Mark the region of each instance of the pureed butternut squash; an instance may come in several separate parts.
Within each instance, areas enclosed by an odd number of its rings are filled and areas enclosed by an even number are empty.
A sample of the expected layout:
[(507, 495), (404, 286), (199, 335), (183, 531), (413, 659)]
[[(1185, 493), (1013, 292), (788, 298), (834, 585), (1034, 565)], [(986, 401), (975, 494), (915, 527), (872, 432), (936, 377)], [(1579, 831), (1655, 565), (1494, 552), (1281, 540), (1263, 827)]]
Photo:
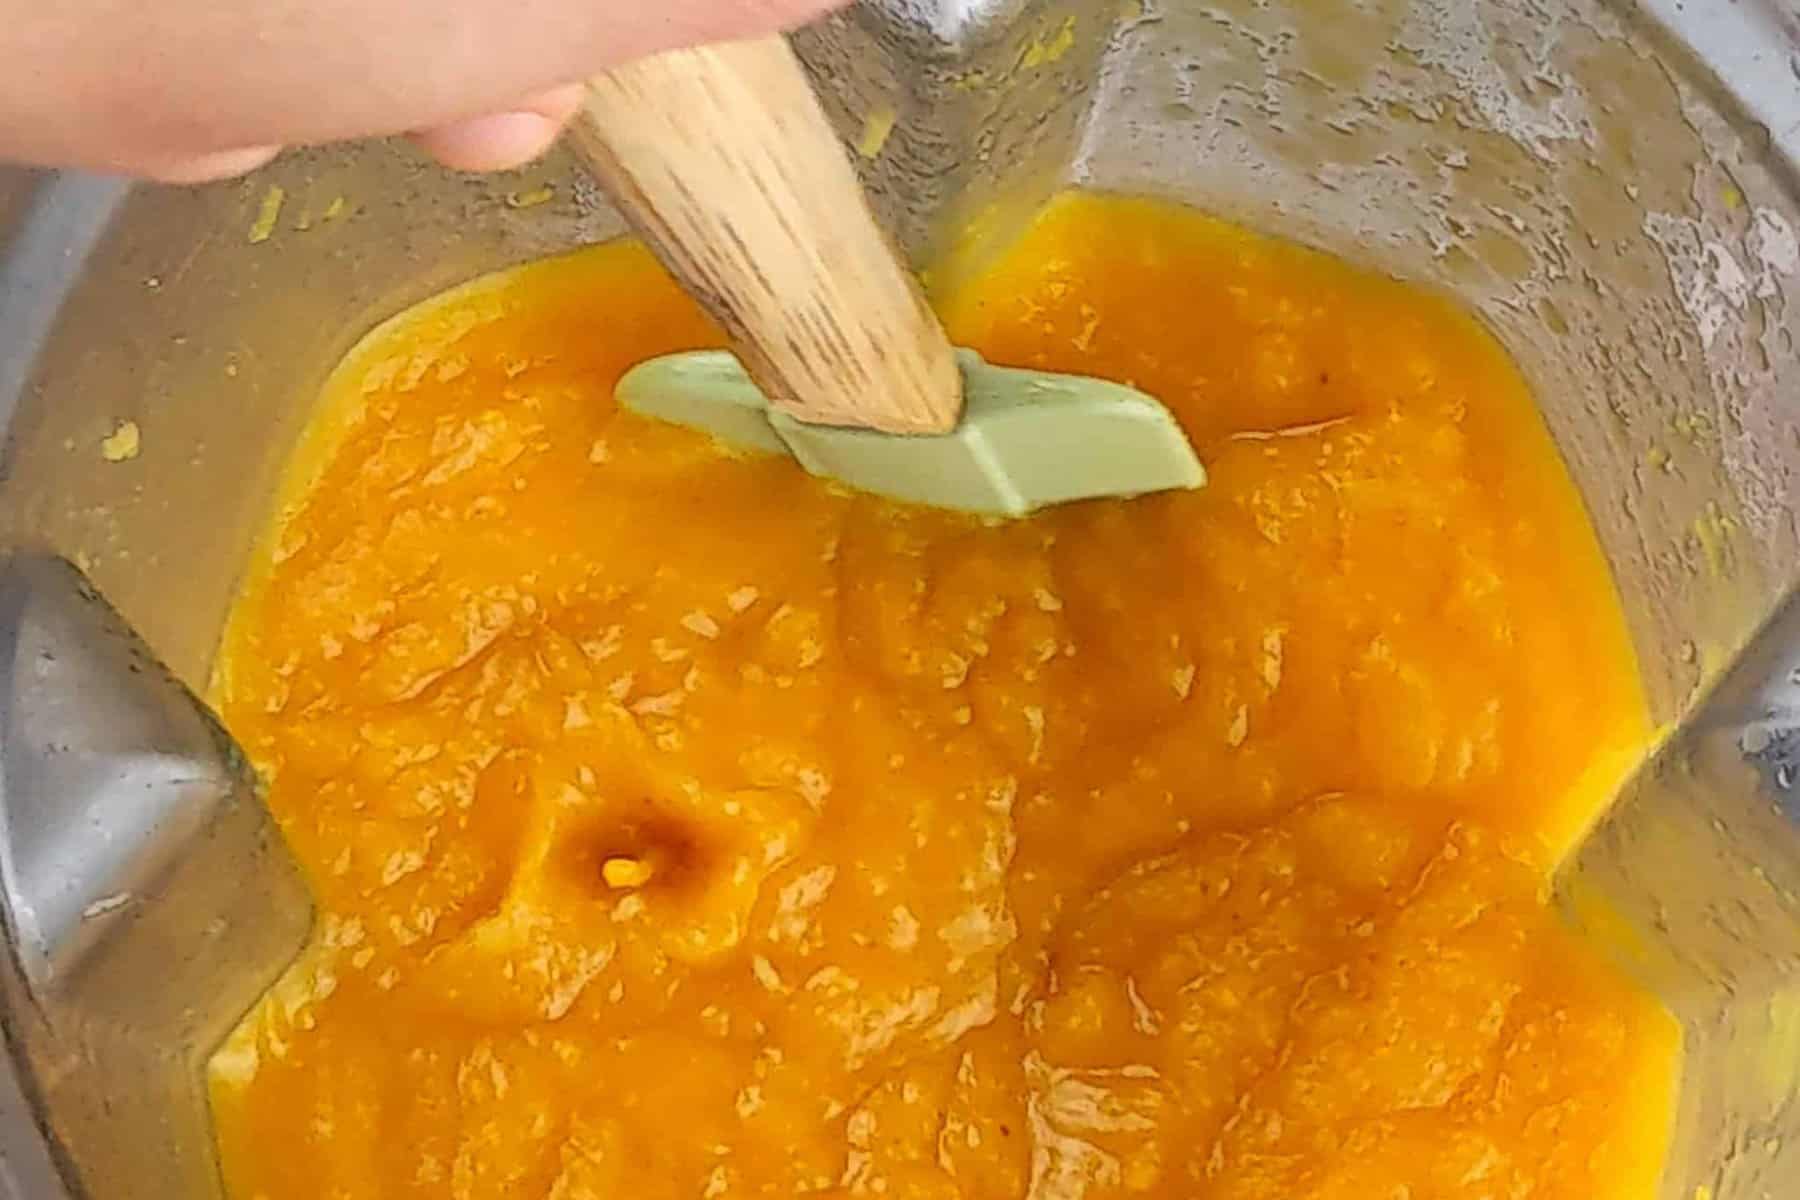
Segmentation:
[(702, 1200), (734, 1196), (1355, 1198), (1650, 1198), (1665, 1148), (1679, 1039), (1667, 1015), (1569, 940), (1543, 905), (1545, 877), (1646, 742), (1647, 719), (1617, 600), (1584, 513), (1516, 371), (1480, 327), (1438, 297), (1156, 202), (1073, 194), (1054, 202), (1014, 248), (945, 303), (952, 336), (995, 360), (1135, 382), (1172, 405), (1212, 472), (1203, 492), (1073, 506), (1011, 524), (897, 507), (615, 410), (611, 384), (633, 362), (718, 338), (638, 246), (611, 244), (480, 281), (404, 314), (369, 337), (334, 376), (228, 632), (217, 688), (226, 718), (270, 780), (270, 803), (317, 891), (316, 943), (214, 1061), (214, 1099), (224, 1170), (235, 1200), (522, 1197)]

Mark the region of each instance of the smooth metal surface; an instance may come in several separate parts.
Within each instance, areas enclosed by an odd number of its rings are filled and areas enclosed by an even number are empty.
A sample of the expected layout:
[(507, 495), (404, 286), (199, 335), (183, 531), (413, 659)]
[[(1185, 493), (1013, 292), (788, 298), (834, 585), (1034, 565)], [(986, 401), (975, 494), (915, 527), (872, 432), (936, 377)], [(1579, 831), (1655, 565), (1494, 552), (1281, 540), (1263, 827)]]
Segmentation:
[(218, 808), (248, 783), (247, 771), (224, 734), (185, 693), (162, 676), (161, 668), (69, 569), (46, 559), (15, 559), (0, 577), (0, 661), (7, 686), (0, 694), (0, 882), (18, 957), (39, 1003), (48, 1005), (86, 957), (175, 866)]
[(1730, 3), (1696, 3), (1691, 0), (1638, 0), (1640, 7), (1690, 50), (1701, 65), (1726, 86), (1733, 100), (1742, 105), (1748, 116), (1766, 127), (1775, 150), (1791, 162), (1800, 160), (1800, 70), (1796, 70), (1796, 41), (1800, 39), (1800, 7), (1792, 0), (1734, 0)]
[(9, 425), (23, 390), (67, 295), (80, 277), (80, 269), (106, 230), (128, 187), (123, 181), (76, 174), (43, 175), (21, 172), (13, 186), (20, 201), (12, 235), (0, 249), (0, 343), (0, 426)]
[(1683, 1083), (1675, 1161), (1688, 1165), (1687, 1196), (1704, 1187), (1717, 1197), (1787, 1198), (1800, 1184), (1800, 964), (1800, 672), (1800, 600), (1787, 602), (1689, 721), (1630, 785), (1559, 881), (1559, 899), (1574, 924), (1665, 1000), (1684, 1025), (1689, 1068)]
[(49, 1128), (38, 1145), (25, 1138), (30, 1122), (0, 1129), (0, 1162), (36, 1197), (51, 1160), (70, 1167), (68, 1186), (107, 1196), (202, 1196), (217, 1192), (201, 1074), (205, 1056), (299, 949), (311, 918), (306, 892), (256, 794), (254, 779), (229, 739), (192, 695), (165, 671), (69, 564), (49, 557), (19, 554), (0, 565), (0, 912), (9, 952), (0, 967), (10, 1071), (0, 1073), (0, 1108), (36, 1101)]
[(38, 1124), (38, 1100), (27, 1096), (14, 1053), (9, 1045), (7, 1054), (0, 1054), (0, 1200), (70, 1200), (70, 1193), (64, 1182), (64, 1170), (70, 1166), (58, 1160), (55, 1149)]

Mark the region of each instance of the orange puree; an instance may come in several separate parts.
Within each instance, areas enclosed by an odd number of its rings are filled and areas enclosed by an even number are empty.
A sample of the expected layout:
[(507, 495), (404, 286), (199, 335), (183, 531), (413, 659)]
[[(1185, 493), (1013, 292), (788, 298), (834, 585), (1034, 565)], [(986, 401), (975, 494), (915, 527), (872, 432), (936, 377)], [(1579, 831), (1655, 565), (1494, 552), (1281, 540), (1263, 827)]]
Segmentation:
[(1068, 196), (943, 310), (955, 336), (1000, 362), (1070, 369), (1136, 382), (1175, 408), (1213, 474), (1203, 492), (1073, 506), (1010, 525), (904, 508), (817, 483), (783, 460), (735, 458), (699, 436), (616, 412), (609, 390), (625, 366), (717, 340), (639, 247), (613, 244), (468, 285), (382, 327), (338, 371), (228, 631), (217, 693), (318, 896), (316, 943), (213, 1063), (223, 1169), (236, 1200), (519, 1197), (699, 1200), (736, 1196), (1313, 1198), (1650, 1197), (1664, 1150), (1678, 1042), (1669, 1018), (1564, 935), (1543, 903), (1546, 875), (1646, 739), (1647, 720), (1617, 602), (1583, 512), (1518, 376), (1479, 326), (1437, 297), (1164, 205)]

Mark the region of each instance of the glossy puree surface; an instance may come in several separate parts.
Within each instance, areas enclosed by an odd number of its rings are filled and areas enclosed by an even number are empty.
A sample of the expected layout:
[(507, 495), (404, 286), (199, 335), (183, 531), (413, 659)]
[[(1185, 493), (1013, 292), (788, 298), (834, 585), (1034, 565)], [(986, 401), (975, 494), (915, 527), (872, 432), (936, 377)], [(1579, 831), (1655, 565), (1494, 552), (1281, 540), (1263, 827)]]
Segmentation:
[(1565, 937), (1542, 904), (1545, 877), (1646, 741), (1647, 719), (1618, 604), (1582, 509), (1518, 375), (1478, 325), (1438, 297), (1159, 203), (1073, 194), (1051, 205), (1018, 244), (942, 305), (954, 337), (997, 362), (1085, 372), (1136, 383), (1174, 408), (1213, 476), (1203, 492), (1073, 506), (1010, 525), (896, 507), (614, 410), (610, 386), (629, 364), (717, 337), (639, 247), (616, 243), (476, 282), (384, 325), (335, 374), (229, 628), (216, 693), (317, 893), (316, 944), (213, 1062), (221, 1159), (234, 1200), (521, 1197), (704, 1200), (730, 1196), (1344, 1198), (1650, 1198), (1666, 1139), (1678, 1042), (1667, 1016)]

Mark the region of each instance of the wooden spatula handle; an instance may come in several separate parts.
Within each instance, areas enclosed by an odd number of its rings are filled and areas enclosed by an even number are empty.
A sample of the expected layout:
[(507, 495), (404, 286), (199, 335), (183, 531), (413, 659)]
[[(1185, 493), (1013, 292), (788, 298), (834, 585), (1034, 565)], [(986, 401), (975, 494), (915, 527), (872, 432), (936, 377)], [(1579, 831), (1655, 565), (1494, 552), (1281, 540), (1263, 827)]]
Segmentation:
[(795, 56), (780, 36), (667, 53), (628, 64), (590, 81), (585, 107), (572, 129), (572, 145), (677, 277), (729, 331), (751, 377), (779, 408), (802, 421), (911, 433), (941, 433), (955, 426), (962, 406), (960, 373), (947, 336), (874, 218), (858, 180)]

